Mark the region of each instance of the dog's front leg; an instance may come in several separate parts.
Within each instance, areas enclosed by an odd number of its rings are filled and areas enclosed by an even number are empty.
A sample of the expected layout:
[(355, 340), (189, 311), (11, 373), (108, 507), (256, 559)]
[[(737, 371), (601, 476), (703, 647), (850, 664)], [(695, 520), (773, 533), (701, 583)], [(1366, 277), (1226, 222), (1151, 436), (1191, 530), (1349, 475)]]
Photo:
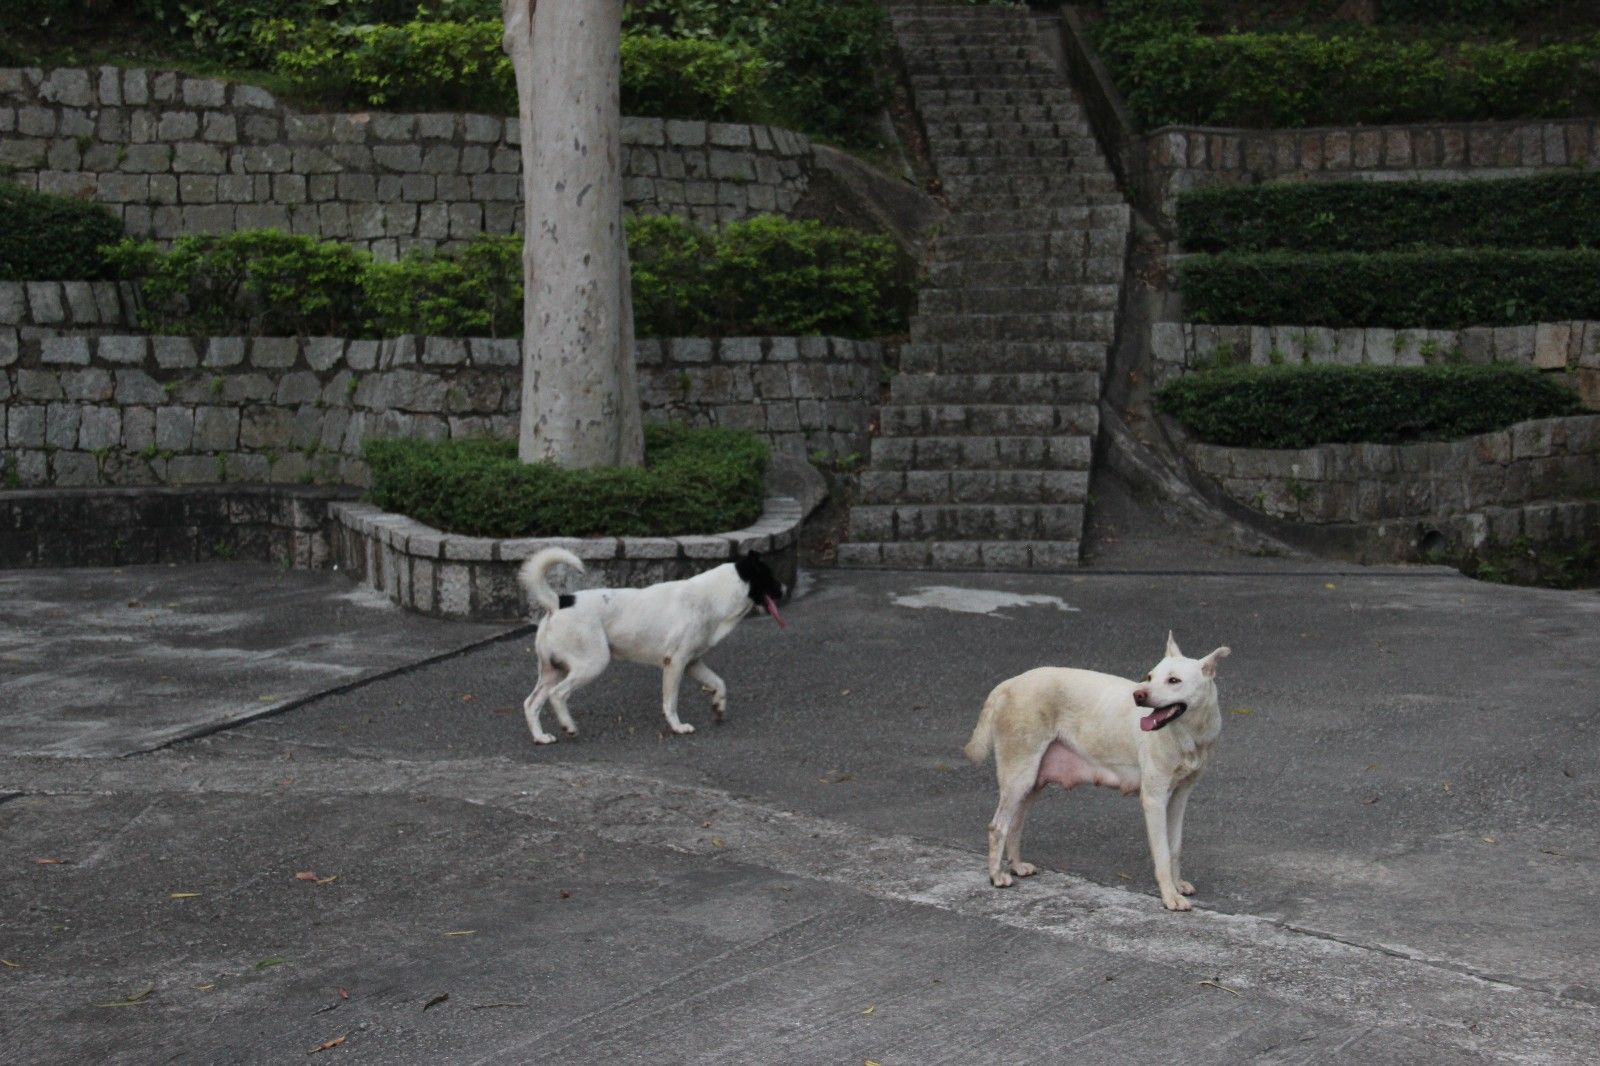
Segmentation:
[(1171, 793), (1171, 781), (1165, 778), (1155, 779), (1146, 777), (1141, 787), (1141, 804), (1144, 814), (1155, 874), (1164, 906), (1169, 910), (1184, 911), (1191, 909), (1191, 904), (1178, 891), (1173, 879), (1173, 863), (1169, 843), (1167, 820), (1169, 798)]
[(1167, 816), (1168, 837), (1171, 860), (1172, 881), (1178, 892), (1185, 896), (1195, 894), (1195, 887), (1181, 877), (1181, 857), (1185, 811), (1189, 794), (1199, 777), (1197, 773), (1191, 775), (1175, 788), (1168, 803)]
[(699, 659), (689, 666), (689, 674), (712, 695), (712, 703), (714, 719), (719, 722), (723, 720), (726, 712), (726, 683)]
[(679, 657), (669, 656), (663, 660), (663, 712), (669, 728), (676, 734), (686, 734), (694, 732), (694, 727), (680, 721), (677, 714), (677, 698), (686, 666)]

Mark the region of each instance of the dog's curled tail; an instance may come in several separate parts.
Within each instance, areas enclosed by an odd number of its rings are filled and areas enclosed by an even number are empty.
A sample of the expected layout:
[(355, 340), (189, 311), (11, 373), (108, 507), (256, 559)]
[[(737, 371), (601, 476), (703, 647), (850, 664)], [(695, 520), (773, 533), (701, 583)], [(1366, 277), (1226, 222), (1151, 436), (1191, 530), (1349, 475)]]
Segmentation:
[(1004, 686), (999, 686), (990, 693), (981, 710), (977, 723), (969, 740), (964, 748), (965, 757), (974, 764), (981, 765), (987, 758), (992, 750), (994, 725), (994, 719), (1004, 698), (1002, 690)]
[(557, 547), (548, 547), (537, 552), (526, 560), (519, 569), (518, 580), (528, 597), (548, 614), (556, 612), (560, 605), (559, 596), (548, 582), (547, 573), (554, 566), (564, 564), (580, 572), (584, 570), (583, 562), (570, 551)]

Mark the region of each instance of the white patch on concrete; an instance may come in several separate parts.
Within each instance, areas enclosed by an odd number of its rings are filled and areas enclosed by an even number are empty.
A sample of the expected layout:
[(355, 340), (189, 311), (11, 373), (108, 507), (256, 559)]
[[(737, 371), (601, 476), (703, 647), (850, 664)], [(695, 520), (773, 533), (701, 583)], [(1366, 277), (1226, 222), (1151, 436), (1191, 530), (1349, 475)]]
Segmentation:
[(1078, 608), (1072, 607), (1058, 597), (1044, 594), (1022, 594), (993, 590), (964, 588), (948, 586), (925, 586), (908, 595), (891, 594), (891, 598), (896, 606), (920, 609), (927, 608), (992, 616), (1003, 609), (1030, 606), (1052, 606), (1063, 612), (1078, 612)]

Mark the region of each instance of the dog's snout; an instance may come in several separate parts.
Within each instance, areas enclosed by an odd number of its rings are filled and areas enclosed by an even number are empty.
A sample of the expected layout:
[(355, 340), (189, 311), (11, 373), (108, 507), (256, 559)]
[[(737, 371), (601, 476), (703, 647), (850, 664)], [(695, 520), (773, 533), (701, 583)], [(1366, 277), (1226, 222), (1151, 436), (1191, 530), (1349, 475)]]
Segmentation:
[(1133, 698), (1136, 705), (1144, 706), (1149, 697), (1149, 693), (1148, 689), (1142, 688), (1136, 688), (1133, 692)]

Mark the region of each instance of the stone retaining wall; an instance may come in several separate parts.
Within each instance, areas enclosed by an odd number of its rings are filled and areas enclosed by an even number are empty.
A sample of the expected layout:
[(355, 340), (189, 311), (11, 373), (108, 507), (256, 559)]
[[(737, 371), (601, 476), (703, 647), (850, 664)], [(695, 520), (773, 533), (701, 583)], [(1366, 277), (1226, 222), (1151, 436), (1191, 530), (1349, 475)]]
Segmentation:
[(329, 502), (354, 495), (353, 491), (323, 487), (207, 486), (186, 488), (56, 489), (0, 491), (0, 569), (43, 567), (140, 565), (241, 559), (306, 569), (326, 567), (333, 561)]
[[(520, 232), (521, 201), (519, 135), (515, 118), (464, 114), (339, 113), (307, 114), (288, 109), (262, 88), (164, 71), (100, 68), (0, 68), (0, 169), (31, 188), (103, 202), (120, 216), (128, 233), (167, 242), (179, 235), (267, 227), (347, 241), (388, 259), (417, 247), (453, 246), (479, 233)], [(707, 225), (792, 209), (807, 187), (811, 170), (811, 142), (801, 134), (768, 126), (624, 118), (624, 198), (632, 211), (677, 214)]]
[(1164, 321), (1152, 323), (1149, 337), (1154, 380), (1158, 386), (1191, 370), (1223, 364), (1269, 365), (1275, 362), (1350, 365), (1421, 365), (1458, 358), (1470, 363), (1508, 362), (1573, 373), (1587, 404), (1600, 408), (1600, 322), (1572, 321), (1508, 327), (1473, 327), (1461, 330), (1215, 325)]
[(1417, 560), (1434, 550), (1469, 550), (1508, 545), (1523, 535), (1542, 541), (1572, 540), (1592, 532), (1600, 503), (1590, 498), (1600, 482), (1600, 414), (1527, 421), (1506, 429), (1457, 441), (1399, 445), (1329, 444), (1295, 451), (1223, 447), (1197, 442), (1169, 421), (1166, 429), (1192, 468), (1231, 502), (1283, 523), (1277, 531), (1295, 531), (1325, 549), (1354, 555), (1364, 561)]
[(599, 587), (634, 587), (690, 577), (752, 550), (761, 553), (787, 588), (795, 579), (799, 527), (804, 517), (802, 505), (791, 497), (769, 497), (760, 520), (747, 529), (706, 536), (495, 539), (447, 534), (400, 515), (383, 512), (368, 503), (344, 502), (332, 504), (334, 558), (339, 568), (408, 609), (439, 617), (475, 620), (502, 620), (522, 618), (528, 610), (515, 576), (521, 561), (545, 546), (561, 546), (573, 551), (586, 565), (581, 576), (562, 568), (551, 576), (560, 591)]
[[(35, 337), (0, 329), (0, 478), (16, 486), (185, 485), (226, 482), (366, 484), (360, 446), (367, 437), (515, 436), (520, 402), (519, 340), (402, 337), (389, 339), (94, 336), (52, 334)], [(786, 453), (862, 451), (879, 386), (881, 350), (877, 343), (817, 337), (641, 340), (638, 351), (642, 399), (649, 417), (756, 429)]]
[(0, 282), (0, 345), (8, 344), (16, 334), (26, 337), (44, 337), (66, 330), (88, 334), (127, 331), (135, 326), (137, 298), (132, 284), (115, 282), (60, 281)]
[(1175, 201), (1182, 191), (1214, 185), (1270, 181), (1368, 178), (1381, 180), (1418, 179), (1442, 180), (1521, 175), (1568, 166), (1600, 166), (1600, 117), (1563, 120), (1454, 123), (1266, 130), (1166, 126), (1141, 137), (1130, 168), (1142, 205), (1157, 210), (1167, 225), (1173, 225)]

